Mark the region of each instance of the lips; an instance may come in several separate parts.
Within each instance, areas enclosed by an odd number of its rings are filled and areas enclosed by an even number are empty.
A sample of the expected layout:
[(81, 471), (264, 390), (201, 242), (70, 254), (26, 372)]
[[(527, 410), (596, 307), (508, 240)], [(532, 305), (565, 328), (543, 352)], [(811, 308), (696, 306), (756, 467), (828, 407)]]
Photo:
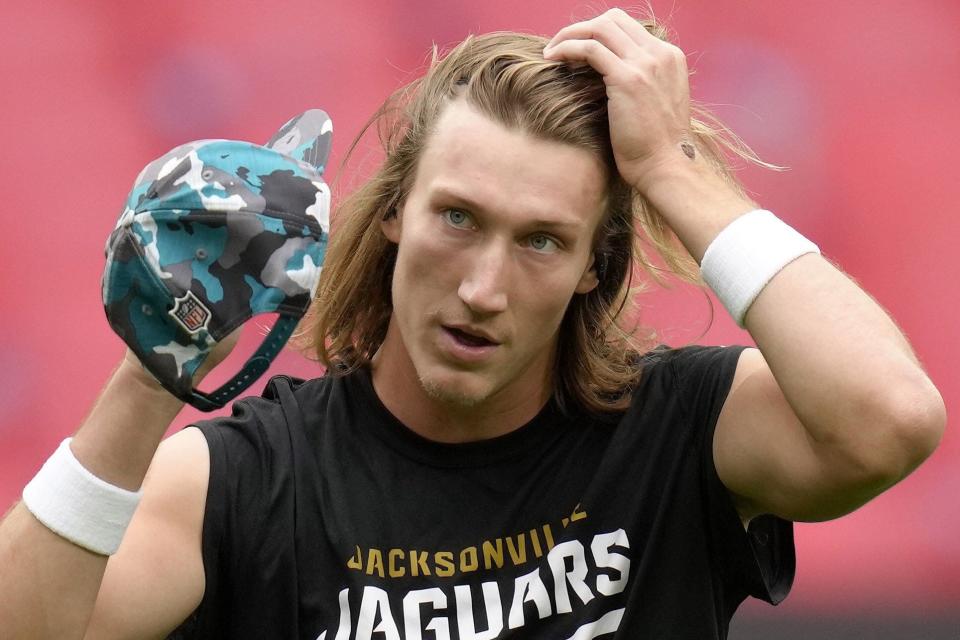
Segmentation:
[(495, 343), (483, 336), (472, 334), (460, 329), (449, 327), (444, 328), (459, 342), (471, 347), (479, 347), (494, 346)]
[(455, 325), (443, 324), (440, 328), (440, 335), (438, 346), (446, 359), (456, 367), (466, 367), (470, 368), (484, 365), (490, 361), (498, 351), (500, 343), (489, 334), (469, 325)]
[(454, 325), (450, 324), (443, 324), (443, 329), (460, 344), (471, 347), (488, 347), (500, 345), (500, 341), (496, 340), (491, 334), (482, 329), (468, 325), (458, 324)]

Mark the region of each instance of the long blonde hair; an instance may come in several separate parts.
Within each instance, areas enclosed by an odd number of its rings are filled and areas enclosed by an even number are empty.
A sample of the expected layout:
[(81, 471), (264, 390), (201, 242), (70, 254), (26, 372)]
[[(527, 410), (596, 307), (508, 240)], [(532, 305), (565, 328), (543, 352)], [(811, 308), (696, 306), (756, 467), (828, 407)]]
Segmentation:
[[(376, 123), (386, 158), (374, 174), (339, 205), (317, 295), (301, 343), (332, 371), (346, 373), (368, 363), (382, 344), (392, 311), (391, 283), (397, 248), (381, 232), (380, 221), (394, 214), (411, 188), (420, 155), (443, 108), (452, 99), (462, 99), (494, 121), (539, 137), (587, 149), (601, 157), (608, 171), (608, 207), (594, 248), (599, 284), (591, 293), (573, 296), (561, 326), (553, 388), (560, 405), (572, 405), (596, 413), (623, 409), (638, 378), (637, 356), (652, 345), (652, 336), (638, 338), (634, 329), (622, 325), (633, 289), (635, 264), (660, 283), (663, 269), (689, 282), (699, 282), (699, 268), (648, 201), (620, 178), (612, 154), (607, 117), (607, 99), (603, 79), (595, 70), (545, 60), (542, 54), (547, 38), (517, 33), (494, 33), (468, 38), (441, 57), (435, 48), (426, 75), (394, 92), (369, 121), (351, 147), (348, 158), (367, 129)], [(692, 105), (691, 130), (696, 147), (735, 188), (739, 189), (723, 150), (764, 165), (740, 140), (700, 106)], [(655, 36), (667, 40), (664, 28), (650, 19), (640, 22)], [(662, 257), (662, 268), (651, 258), (651, 249)]]

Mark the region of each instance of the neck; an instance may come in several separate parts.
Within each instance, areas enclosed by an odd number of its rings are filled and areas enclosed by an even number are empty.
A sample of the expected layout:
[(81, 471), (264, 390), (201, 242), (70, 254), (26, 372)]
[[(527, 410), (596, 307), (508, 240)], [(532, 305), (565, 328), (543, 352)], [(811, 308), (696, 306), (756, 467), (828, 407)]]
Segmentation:
[(549, 400), (552, 387), (551, 366), (542, 366), (543, 374), (538, 376), (526, 375), (478, 402), (468, 404), (441, 400), (426, 391), (394, 325), (391, 323), (387, 336), (371, 364), (372, 379), (375, 392), (388, 410), (408, 428), (423, 437), (437, 442), (458, 443), (490, 439), (516, 430), (534, 418)]

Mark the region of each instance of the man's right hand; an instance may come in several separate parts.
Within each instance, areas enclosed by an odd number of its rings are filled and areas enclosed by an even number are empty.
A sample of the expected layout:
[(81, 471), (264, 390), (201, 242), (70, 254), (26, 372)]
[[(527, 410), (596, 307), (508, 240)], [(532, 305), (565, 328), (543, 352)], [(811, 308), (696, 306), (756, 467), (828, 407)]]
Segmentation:
[[(242, 332), (242, 325), (216, 344), (210, 352), (193, 377), (193, 382), (195, 386), (199, 385), (209, 372), (225, 360), (237, 345)], [(139, 378), (145, 387), (153, 387), (159, 392), (167, 393), (151, 374), (144, 368), (135, 353), (128, 348), (125, 353), (121, 366), (129, 370), (129, 375), (135, 379)]]

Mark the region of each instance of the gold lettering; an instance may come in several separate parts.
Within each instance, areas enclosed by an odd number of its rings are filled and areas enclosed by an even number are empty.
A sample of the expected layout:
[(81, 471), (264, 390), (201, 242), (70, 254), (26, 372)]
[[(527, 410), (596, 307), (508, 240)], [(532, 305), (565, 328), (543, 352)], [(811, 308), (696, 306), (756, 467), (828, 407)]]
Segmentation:
[(431, 575), (427, 562), (428, 552), (419, 552), (415, 550), (410, 550), (411, 574), (414, 578), (421, 575), (427, 576)]
[(382, 553), (379, 549), (369, 549), (368, 554), (366, 573), (369, 575), (373, 575), (375, 571), (380, 578), (385, 577)]
[(355, 549), (355, 553), (348, 559), (347, 563), (347, 567), (351, 569), (358, 570), (362, 571), (363, 567), (362, 562), (362, 555), (360, 547), (356, 545)]
[(552, 549), (555, 545), (553, 537), (551, 528), (549, 524), (545, 524), (542, 529), (544, 533), (544, 538), (547, 550), (548, 551)]
[(484, 560), (484, 567), (489, 570), (495, 563), (496, 568), (502, 568), (503, 564), (503, 540), (499, 538), (494, 541), (484, 541), (482, 545)]
[(448, 577), (453, 575), (455, 571), (455, 566), (453, 560), (453, 553), (448, 551), (439, 551), (434, 554), (434, 560), (436, 575), (442, 577)]
[[(482, 567), (487, 570), (504, 568), (505, 558), (515, 566), (525, 565), (532, 557), (541, 558), (556, 546), (552, 524), (548, 523), (528, 531), (501, 538), (482, 541), (479, 545), (467, 547), (458, 551), (421, 551), (392, 548), (385, 551), (373, 548), (364, 551), (359, 545), (355, 546), (353, 554), (346, 559), (346, 568), (364, 572), (368, 575), (393, 578), (429, 576), (433, 574), (442, 577), (450, 577), (458, 573), (470, 573), (480, 569), (482, 556)], [(560, 523), (565, 528), (574, 522), (587, 518), (588, 514), (578, 503), (567, 517), (561, 518)], [(528, 557), (528, 540), (531, 553)]]
[(516, 537), (517, 541), (517, 546), (515, 546), (513, 536), (507, 537), (507, 548), (512, 561), (515, 566), (524, 564), (526, 561), (526, 537), (524, 533), (521, 533)]
[(391, 578), (397, 578), (405, 575), (406, 569), (400, 563), (396, 562), (398, 558), (402, 562), (404, 555), (403, 550), (397, 549), (390, 549), (388, 552), (388, 570)]
[(573, 511), (570, 516), (570, 521), (575, 522), (579, 520), (587, 518), (587, 513), (580, 510), (580, 504), (578, 503), (575, 507)]
[(530, 536), (532, 545), (533, 545), (535, 557), (540, 558), (543, 554), (540, 543), (538, 532), (535, 528), (534, 530), (530, 530)]
[(460, 571), (466, 573), (474, 571), (478, 569), (479, 565), (477, 547), (469, 547), (460, 551)]

